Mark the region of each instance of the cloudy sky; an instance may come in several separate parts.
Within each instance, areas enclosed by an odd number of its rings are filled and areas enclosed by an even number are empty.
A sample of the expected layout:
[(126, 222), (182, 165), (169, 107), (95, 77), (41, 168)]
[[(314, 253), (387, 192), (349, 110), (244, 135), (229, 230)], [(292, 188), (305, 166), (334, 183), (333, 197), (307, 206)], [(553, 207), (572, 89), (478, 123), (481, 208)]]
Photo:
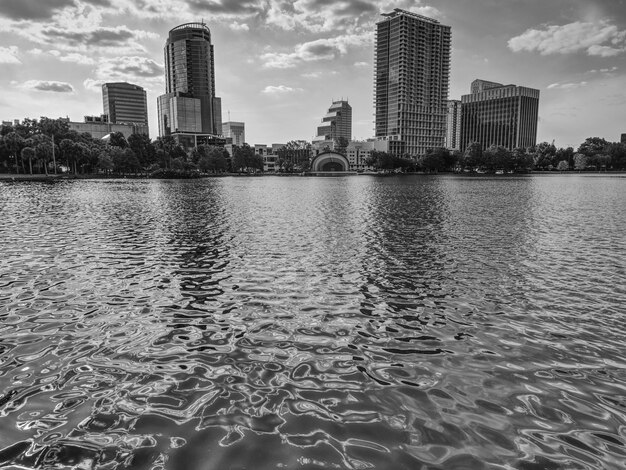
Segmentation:
[(0, 0), (0, 119), (48, 116), (82, 121), (83, 116), (103, 113), (100, 84), (104, 81), (129, 81), (147, 89), (151, 137), (157, 137), (156, 97), (163, 92), (163, 45), (169, 30), (180, 23), (203, 20), (210, 26), (215, 50), (217, 95), (222, 97), (223, 119), (246, 122), (246, 140), (250, 143), (276, 143), (294, 139), (313, 139), (318, 123), (333, 99), (348, 98), (353, 108), (353, 136), (360, 139), (373, 136), (373, 60), (374, 26), (382, 12), (398, 7), (433, 17), (452, 27), (453, 45), (450, 97), (458, 99), (469, 91), (469, 83), (476, 78), (523, 85), (541, 90), (538, 140), (555, 141), (558, 146), (576, 146), (588, 136), (600, 136), (615, 142), (626, 129), (626, 0), (179, 0)]

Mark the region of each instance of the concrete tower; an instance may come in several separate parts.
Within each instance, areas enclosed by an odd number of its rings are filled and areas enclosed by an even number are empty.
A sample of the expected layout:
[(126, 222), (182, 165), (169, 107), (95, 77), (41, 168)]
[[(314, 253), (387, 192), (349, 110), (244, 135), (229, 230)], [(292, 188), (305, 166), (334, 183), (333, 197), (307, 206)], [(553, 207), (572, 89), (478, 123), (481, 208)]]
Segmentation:
[(407, 154), (414, 157), (424, 155), (428, 149), (443, 147), (445, 139), (450, 67), (451, 41), (451, 28), (440, 24), (436, 20), (396, 8), (393, 12), (382, 15), (386, 18), (377, 24), (375, 55), (375, 136), (379, 139), (389, 141), (389, 152), (398, 155)]

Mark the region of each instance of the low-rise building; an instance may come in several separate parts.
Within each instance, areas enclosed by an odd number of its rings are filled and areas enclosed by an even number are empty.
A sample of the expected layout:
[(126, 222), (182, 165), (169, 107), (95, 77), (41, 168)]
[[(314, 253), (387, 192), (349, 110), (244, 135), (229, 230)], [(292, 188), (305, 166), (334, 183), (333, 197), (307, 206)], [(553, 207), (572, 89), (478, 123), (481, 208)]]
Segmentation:
[(143, 124), (136, 124), (132, 123), (124, 124), (109, 123), (106, 115), (99, 116), (84, 116), (84, 122), (78, 122), (68, 121), (69, 129), (81, 133), (89, 133), (94, 139), (101, 139), (112, 133), (119, 132), (123, 134), (126, 139), (134, 134), (143, 134), (148, 135), (148, 126)]
[(361, 171), (370, 170), (373, 168), (367, 163), (371, 155), (372, 151), (376, 151), (389, 152), (389, 140), (380, 140), (370, 139), (366, 141), (351, 141), (346, 149), (346, 156), (350, 165), (350, 171)]
[(255, 154), (261, 156), (263, 159), (263, 172), (275, 172), (279, 170), (278, 159), (279, 161), (278, 151), (286, 145), (284, 144), (274, 144), (270, 145), (262, 144), (255, 144), (254, 147)]

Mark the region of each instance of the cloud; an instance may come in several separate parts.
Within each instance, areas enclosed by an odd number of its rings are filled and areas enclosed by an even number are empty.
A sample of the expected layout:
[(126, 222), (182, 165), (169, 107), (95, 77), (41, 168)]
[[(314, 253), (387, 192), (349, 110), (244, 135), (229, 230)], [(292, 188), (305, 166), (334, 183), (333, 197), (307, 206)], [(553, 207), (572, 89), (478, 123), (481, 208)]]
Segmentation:
[(418, 0), (387, 0), (383, 1), (367, 0), (298, 0), (294, 1), (278, 0), (269, 0), (263, 14), (264, 23), (287, 30), (303, 30), (315, 32), (344, 31), (351, 33), (361, 32), (373, 29), (374, 23), (380, 19), (379, 13), (392, 11), (395, 7), (432, 17), (440, 16), (439, 11), (433, 7), (425, 6)]
[(20, 64), (21, 62), (18, 57), (18, 48), (15, 46), (11, 46), (7, 47), (0, 47), (0, 64)]
[(591, 56), (610, 57), (626, 52), (626, 30), (619, 30), (618, 27), (605, 20), (597, 22), (576, 22), (560, 26), (554, 25), (545, 25), (540, 29), (529, 29), (522, 34), (513, 38), (508, 41), (508, 47), (515, 52), (525, 51), (538, 52), (542, 55), (575, 53), (583, 51)]
[(97, 69), (97, 74), (99, 78), (109, 79), (112, 77), (140, 77), (144, 78), (163, 77), (164, 70), (162, 65), (147, 57), (126, 56), (103, 60), (99, 65)]
[(252, 0), (187, 0), (187, 4), (192, 12), (197, 13), (207, 12), (213, 15), (225, 14), (240, 15), (247, 15), (260, 13), (263, 9), (261, 2)]
[(262, 93), (269, 94), (283, 94), (292, 93), (302, 91), (304, 90), (300, 88), (294, 88), (283, 85), (279, 85), (277, 86), (266, 86), (262, 91)]
[(133, 44), (133, 42), (146, 37), (157, 37), (156, 34), (143, 31), (131, 30), (127, 26), (105, 27), (100, 26), (89, 30), (78, 30), (55, 27), (49, 27), (41, 30), (41, 35), (45, 43), (53, 43), (59, 47), (68, 46), (84, 49), (94, 45), (99, 48), (117, 48), (126, 47)]
[(296, 67), (299, 63), (324, 60), (331, 60), (345, 54), (350, 46), (359, 45), (365, 43), (369, 40), (369, 35), (346, 35), (333, 38), (320, 39), (300, 44), (295, 47), (294, 52), (286, 53), (267, 52), (261, 55), (261, 58), (264, 62), (263, 66), (267, 68), (276, 68), (283, 69)]
[(588, 73), (596, 73), (609, 74), (615, 72), (619, 70), (619, 67), (615, 66), (614, 66), (610, 68), (603, 68), (598, 70), (596, 69), (589, 70)]
[(73, 93), (74, 89), (72, 85), (66, 82), (34, 80), (30, 80), (23, 83), (20, 87), (29, 90), (41, 91), (48, 92), (69, 93)]
[(70, 53), (64, 54), (57, 50), (52, 50), (44, 51), (38, 48), (35, 48), (28, 51), (29, 54), (36, 55), (48, 55), (52, 56), (56, 58), (62, 62), (75, 63), (81, 65), (96, 65), (96, 60), (91, 57), (82, 54), (76, 53)]
[(570, 90), (586, 86), (587, 82), (585, 81), (581, 81), (583, 82), (575, 83), (554, 83), (547, 86), (547, 89), (553, 89)]
[(89, 79), (84, 80), (83, 85), (83, 87), (89, 91), (100, 93), (101, 93), (102, 89), (102, 85), (107, 82), (104, 80), (100, 80), (88, 78)]
[(233, 22), (229, 24), (229, 28), (234, 31), (249, 31), (250, 29), (248, 25), (244, 23), (241, 23)]
[(355, 62), (354, 65), (356, 67), (368, 67), (370, 64), (367, 62)]
[(318, 71), (314, 71), (316, 72), (311, 72), (302, 74), (302, 77), (307, 78), (318, 78), (322, 76), (322, 72)]
[(51, 18), (56, 13), (65, 8), (74, 6), (75, 0), (2, 0), (0, 3), (0, 16), (13, 20), (42, 20)]

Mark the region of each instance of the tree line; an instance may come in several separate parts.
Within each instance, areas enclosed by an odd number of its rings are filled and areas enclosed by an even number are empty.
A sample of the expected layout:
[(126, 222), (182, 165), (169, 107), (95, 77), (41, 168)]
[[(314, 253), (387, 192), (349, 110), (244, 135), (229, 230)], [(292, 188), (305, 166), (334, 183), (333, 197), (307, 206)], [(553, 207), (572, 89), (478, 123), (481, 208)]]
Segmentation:
[[(0, 126), (0, 173), (39, 174), (66, 172), (76, 174), (135, 175), (139, 174), (165, 177), (198, 175), (202, 173), (253, 172), (263, 171), (263, 159), (250, 145), (233, 146), (232, 157), (222, 146), (200, 145), (188, 153), (170, 136), (158, 137), (153, 141), (147, 135), (133, 134), (126, 139), (121, 133), (112, 133), (107, 141), (93, 138), (89, 133), (79, 133), (70, 129), (67, 120), (43, 117), (38, 120), (26, 119), (20, 123)], [(366, 164), (376, 169), (436, 172), (440, 171), (473, 172), (527, 172), (533, 170), (597, 170), (626, 170), (626, 144), (608, 141), (598, 137), (589, 137), (575, 151), (572, 147), (559, 148), (545, 141), (529, 148), (518, 148), (511, 151), (501, 146), (491, 146), (484, 151), (479, 143), (471, 143), (463, 153), (440, 148), (430, 150), (423, 156), (415, 158), (408, 155), (396, 156), (380, 151), (372, 151)], [(312, 157), (311, 143), (301, 140), (293, 140), (277, 150), (276, 165), (279, 172), (288, 173), (309, 171)], [(337, 151), (345, 150), (348, 141), (337, 143)]]
[(0, 126), (0, 173), (35, 174), (45, 174), (65, 172), (74, 174), (137, 175), (174, 176), (197, 175), (201, 173), (213, 173), (251, 171), (263, 170), (263, 161), (249, 145), (233, 146), (233, 157), (221, 146), (201, 145), (188, 152), (171, 137), (158, 137), (153, 141), (145, 134), (133, 134), (126, 138), (119, 132), (111, 133), (108, 140), (92, 138), (90, 133), (79, 133), (70, 129), (67, 120), (43, 117), (38, 120), (26, 119), (19, 123)]
[(366, 163), (376, 169), (383, 170), (402, 169), (406, 171), (424, 171), (428, 172), (449, 171), (464, 172), (462, 171), (493, 173), (500, 171), (522, 173), (534, 170), (546, 171), (591, 170), (599, 171), (608, 170), (626, 170), (626, 144), (608, 141), (598, 137), (589, 137), (575, 151), (572, 147), (558, 148), (553, 144), (545, 142), (526, 148), (517, 148), (511, 151), (501, 146), (492, 145), (484, 151), (480, 143), (470, 143), (464, 152), (453, 151), (443, 148), (428, 150), (424, 156), (415, 159), (408, 156), (400, 157), (374, 150)]

